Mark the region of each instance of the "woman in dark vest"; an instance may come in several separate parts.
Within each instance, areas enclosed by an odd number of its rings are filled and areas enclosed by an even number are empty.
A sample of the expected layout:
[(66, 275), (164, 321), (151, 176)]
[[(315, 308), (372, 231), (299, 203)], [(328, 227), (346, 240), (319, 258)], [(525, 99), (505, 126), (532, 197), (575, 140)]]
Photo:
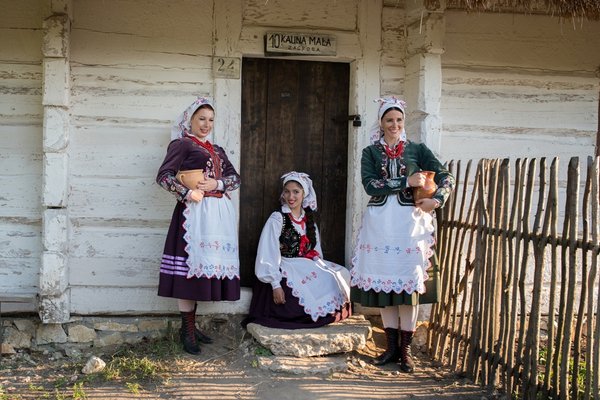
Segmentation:
[[(371, 196), (363, 220), (352, 261), (351, 299), (367, 307), (379, 307), (386, 336), (387, 350), (372, 362), (377, 365), (400, 361), (401, 372), (413, 372), (414, 366), (410, 353), (410, 346), (417, 322), (418, 304), (438, 302), (439, 273), (434, 256), (434, 239), (433, 210), (444, 205), (454, 187), (455, 179), (425, 145), (408, 141), (404, 130), (405, 114), (405, 103), (395, 97), (379, 99), (378, 120), (371, 131), (372, 144), (363, 149), (361, 163), (361, 178), (366, 193)], [(434, 171), (437, 188), (432, 197), (414, 201), (413, 189), (425, 186), (425, 175), (420, 171)]]
[[(211, 143), (208, 139), (212, 131), (214, 120), (214, 108), (209, 98), (201, 97), (193, 102), (177, 119), (172, 127), (171, 138), (164, 161), (159, 169), (156, 180), (159, 185), (173, 195), (177, 200), (166, 239), (160, 269), (158, 295), (178, 299), (178, 306), (182, 319), (181, 339), (185, 351), (192, 354), (200, 354), (199, 343), (211, 343), (212, 339), (194, 327), (197, 301), (239, 301), (240, 292), (237, 217), (228, 193), (240, 187), (240, 177), (228, 158), (224, 149)], [(178, 171), (201, 169), (202, 179), (195, 187), (187, 188), (177, 177)]]
[(282, 176), (283, 190), (280, 197), (281, 208), (270, 215), (263, 229), (260, 237), (255, 265), (255, 272), (258, 279), (253, 289), (253, 294), (248, 317), (241, 323), (245, 328), (250, 322), (269, 327), (289, 329), (314, 328), (344, 319), (350, 315), (349, 292), (349, 273), (346, 268), (323, 259), (318, 229), (314, 220), (314, 213), (317, 208), (317, 199), (311, 180), (307, 174), (293, 171)]

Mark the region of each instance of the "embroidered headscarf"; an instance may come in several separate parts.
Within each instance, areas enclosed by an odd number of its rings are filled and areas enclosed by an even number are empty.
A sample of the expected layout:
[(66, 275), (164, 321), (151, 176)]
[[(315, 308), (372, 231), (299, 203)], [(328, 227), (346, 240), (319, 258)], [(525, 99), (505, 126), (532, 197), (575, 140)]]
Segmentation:
[(177, 139), (182, 137), (186, 135), (192, 135), (191, 128), (191, 119), (193, 115), (197, 109), (204, 105), (209, 106), (214, 112), (214, 107), (211, 99), (207, 97), (198, 97), (174, 122), (171, 129), (171, 140)]
[[(392, 108), (396, 108), (402, 111), (405, 117), (406, 115), (405, 108), (406, 104), (404, 101), (393, 96), (391, 97), (384, 97), (373, 101), (379, 103), (378, 112), (378, 118), (372, 126), (369, 132), (370, 136), (370, 140), (372, 144), (379, 142), (382, 137), (384, 132), (381, 126), (381, 120), (386, 111)], [(403, 130), (401, 134), (400, 140), (403, 141), (407, 140), (405, 131)]]
[[(302, 208), (308, 207), (315, 212), (317, 209), (317, 200), (316, 193), (313, 187), (313, 183), (308, 174), (300, 172), (292, 171), (285, 174), (281, 176), (282, 182), (282, 186), (285, 186), (287, 182), (292, 181), (298, 182), (302, 187), (304, 192), (304, 196), (302, 204)], [(287, 206), (283, 197), (283, 192), (280, 199), (282, 206)]]

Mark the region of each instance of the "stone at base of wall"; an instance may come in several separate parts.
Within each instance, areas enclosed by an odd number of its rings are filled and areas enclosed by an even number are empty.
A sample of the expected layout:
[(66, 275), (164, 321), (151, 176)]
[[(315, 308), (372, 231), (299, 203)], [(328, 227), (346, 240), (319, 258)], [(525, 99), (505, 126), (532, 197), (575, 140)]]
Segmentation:
[[(127, 343), (133, 344), (148, 339), (163, 337), (171, 330), (177, 333), (181, 324), (180, 315), (156, 316), (141, 316), (137, 317), (127, 316), (72, 316), (68, 323), (58, 324), (43, 324), (37, 315), (32, 314), (9, 317), (3, 317), (4, 337), (2, 351), (28, 349), (35, 351), (63, 350), (66, 352), (83, 350), (92, 347), (112, 346)], [(211, 315), (199, 315), (196, 319), (198, 327), (209, 336), (222, 335), (227, 335), (233, 338), (242, 336), (243, 330), (240, 323), (244, 316), (239, 314), (213, 314)]]

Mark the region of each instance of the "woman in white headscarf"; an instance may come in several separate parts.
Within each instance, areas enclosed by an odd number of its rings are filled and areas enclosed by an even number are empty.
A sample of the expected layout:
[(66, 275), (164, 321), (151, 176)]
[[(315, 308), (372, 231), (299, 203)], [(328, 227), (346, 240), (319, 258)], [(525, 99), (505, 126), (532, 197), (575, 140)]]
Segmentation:
[[(371, 196), (362, 223), (352, 261), (351, 297), (353, 301), (367, 307), (379, 307), (387, 341), (387, 350), (372, 362), (377, 365), (400, 361), (400, 371), (412, 372), (414, 367), (410, 352), (410, 346), (417, 322), (418, 304), (438, 302), (438, 269), (434, 254), (434, 242), (433, 210), (444, 205), (454, 187), (454, 178), (425, 145), (408, 141), (404, 130), (405, 112), (405, 102), (394, 97), (378, 99), (378, 119), (371, 130), (371, 145), (363, 149), (361, 163), (361, 178), (366, 193)], [(424, 171), (434, 171), (437, 188), (432, 197), (415, 200), (412, 189), (425, 186), (425, 177)]]
[(314, 213), (317, 208), (317, 199), (310, 177), (304, 173), (292, 171), (282, 176), (281, 209), (272, 213), (265, 224), (260, 237), (255, 265), (255, 272), (258, 279), (253, 290), (253, 294), (248, 317), (241, 323), (245, 328), (249, 322), (269, 327), (288, 329), (311, 328), (317, 327), (341, 320), (350, 315), (349, 290), (349, 273), (346, 268), (323, 259), (318, 229), (314, 221)]
[[(185, 351), (192, 354), (200, 354), (199, 343), (211, 343), (212, 339), (204, 334), (195, 327), (196, 301), (234, 301), (240, 299), (240, 292), (237, 217), (228, 193), (240, 187), (240, 177), (229, 160), (224, 149), (211, 143), (208, 139), (213, 129), (214, 117), (214, 107), (208, 98), (202, 97), (195, 100), (175, 121), (171, 131), (171, 140), (164, 160), (158, 172), (156, 180), (159, 185), (176, 197), (177, 201), (165, 243), (160, 272), (158, 295), (178, 299), (178, 306), (182, 319), (181, 339)], [(203, 170), (203, 180), (194, 187), (188, 188), (176, 178), (178, 171)]]

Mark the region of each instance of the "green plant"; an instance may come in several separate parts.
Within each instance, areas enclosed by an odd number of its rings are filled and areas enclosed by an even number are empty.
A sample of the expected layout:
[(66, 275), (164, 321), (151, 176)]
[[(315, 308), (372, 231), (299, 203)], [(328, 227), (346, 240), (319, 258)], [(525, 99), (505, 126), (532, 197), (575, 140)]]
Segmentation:
[(55, 400), (65, 400), (65, 395), (60, 392), (56, 387), (55, 389)]
[(255, 355), (260, 356), (272, 356), (273, 354), (270, 350), (262, 346), (257, 346), (255, 350)]
[[(540, 367), (538, 374), (538, 381), (543, 382), (546, 376), (546, 373), (550, 374), (551, 379), (552, 377), (552, 371), (546, 369), (548, 358), (548, 351), (547, 347), (540, 347), (538, 354), (538, 363)], [(582, 394), (585, 386), (586, 366), (585, 361), (580, 361), (577, 371), (577, 381), (579, 389), (580, 395)], [(572, 375), (575, 368), (574, 365), (574, 359), (571, 357), (569, 357), (569, 375)], [(561, 360), (561, 356), (559, 356), (558, 361), (560, 364)]]
[(112, 359), (107, 365), (103, 372), (106, 379), (111, 380), (119, 379), (119, 378), (140, 380), (156, 378), (163, 369), (157, 362), (145, 357), (140, 358), (135, 354), (127, 352), (129, 353)]
[(2, 385), (0, 385), (0, 400), (19, 400), (23, 398), (19, 395), (10, 395), (6, 393), (5, 392)]
[[(579, 390), (579, 395), (582, 395), (584, 391), (585, 386), (586, 366), (586, 365), (585, 361), (580, 361), (579, 364), (577, 371), (577, 377), (576, 377)], [(569, 374), (572, 375), (575, 369), (574, 362), (573, 358), (569, 358)]]
[(78, 382), (73, 385), (72, 390), (73, 390), (73, 394), (72, 396), (74, 400), (78, 400), (87, 399), (87, 395), (84, 390), (83, 386), (83, 382)]
[(55, 380), (53, 386), (58, 389), (60, 388), (64, 388), (67, 384), (68, 383), (68, 379), (67, 378), (63, 376)]
[(139, 394), (140, 390), (140, 386), (138, 383), (134, 383), (126, 382), (125, 384), (126, 386), (129, 391), (130, 392), (134, 394)]
[(37, 386), (31, 383), (29, 383), (28, 388), (29, 390), (34, 391), (39, 391), (43, 390), (43, 386)]

